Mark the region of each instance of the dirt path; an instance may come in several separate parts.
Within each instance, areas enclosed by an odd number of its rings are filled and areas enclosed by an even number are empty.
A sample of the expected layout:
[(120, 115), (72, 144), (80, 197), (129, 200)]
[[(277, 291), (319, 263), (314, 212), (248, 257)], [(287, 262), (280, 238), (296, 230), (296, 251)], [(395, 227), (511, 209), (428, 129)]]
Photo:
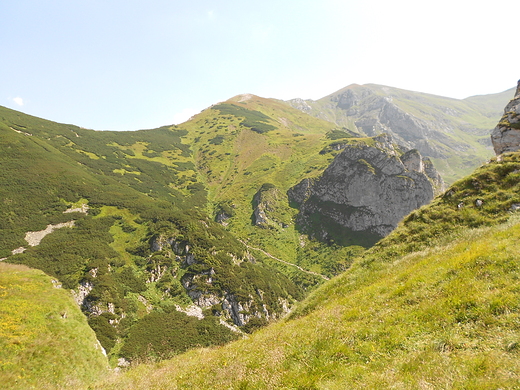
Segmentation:
[(253, 247), (249, 245), (245, 242), (241, 240), (238, 240), (242, 243), (249, 249), (255, 250), (261, 252), (267, 256), (277, 261), (285, 264), (291, 266), (295, 267), (301, 271), (312, 275), (320, 277), (325, 280), (330, 280), (329, 278), (324, 275), (311, 271), (305, 269), (295, 264), (285, 261), (274, 256), (260, 248)]

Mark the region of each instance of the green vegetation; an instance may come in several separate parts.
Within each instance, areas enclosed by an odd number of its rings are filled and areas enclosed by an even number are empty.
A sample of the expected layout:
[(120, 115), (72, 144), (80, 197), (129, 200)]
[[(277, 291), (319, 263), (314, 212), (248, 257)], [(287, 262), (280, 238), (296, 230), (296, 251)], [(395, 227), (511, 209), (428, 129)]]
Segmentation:
[(34, 389), (81, 388), (107, 374), (108, 370), (108, 363), (102, 352), (94, 334), (87, 324), (86, 320), (67, 290), (57, 287), (43, 272), (22, 266), (0, 262), (0, 382), (3, 389)]
[[(0, 107), (0, 258), (0, 315), (3, 349), (0, 355), (0, 383), (13, 383), (13, 388), (91, 387), (108, 388), (351, 388), (426, 387), (461, 388), (512, 387), (519, 373), (517, 315), (515, 236), (520, 232), (517, 218), (509, 218), (519, 206), (520, 157), (512, 154), (486, 165), (467, 178), (460, 180), (429, 206), (413, 212), (391, 235), (370, 249), (350, 245), (360, 241), (350, 232), (338, 228), (326, 244), (302, 233), (293, 221), (297, 211), (288, 204), (287, 190), (305, 178), (318, 178), (344, 144), (374, 144), (374, 139), (357, 138), (346, 128), (357, 128), (349, 122), (342, 128), (287, 107), (284, 103), (252, 96), (241, 96), (205, 110), (183, 125), (136, 132), (98, 132), (38, 119)], [(233, 323), (222, 303), (224, 298), (242, 304), (240, 314), (251, 320), (239, 329), (249, 337), (228, 343), (239, 336), (220, 322)], [(105, 349), (113, 368), (122, 356), (134, 365), (128, 371), (100, 381), (107, 364), (87, 323)], [(75, 220), (73, 228), (57, 229), (32, 248), (24, 239), (26, 233), (40, 231), (49, 225)], [(66, 291), (80, 287), (86, 293), (81, 312), (67, 309), (73, 304)], [(259, 203), (264, 203), (269, 224), (256, 227), (252, 215)], [(204, 320), (180, 312), (198, 300), (202, 301)], [(24, 264), (42, 270), (60, 282), (65, 289), (52, 289), (48, 275), (6, 262)], [(306, 297), (289, 316), (265, 328), (268, 323), (281, 318), (289, 305)], [(64, 211), (88, 204), (89, 213)], [(362, 245), (369, 248), (377, 240), (364, 236)], [(468, 156), (464, 170), (473, 167), (477, 158)], [(30, 283), (42, 279), (46, 288)], [(19, 246), (25, 248), (24, 253), (12, 254)], [(457, 138), (470, 137), (456, 130)], [(43, 330), (38, 340), (35, 329)], [(410, 103), (410, 111), (420, 108)]]
[(237, 117), (242, 117), (244, 118), (240, 124), (245, 127), (247, 127), (256, 132), (262, 134), (276, 129), (276, 127), (266, 123), (272, 119), (270, 117), (258, 111), (253, 111), (248, 109), (244, 107), (238, 106), (234, 104), (228, 104), (224, 103), (217, 105), (213, 106), (212, 109), (217, 110), (223, 115), (233, 115)]
[[(198, 174), (197, 162), (189, 145), (192, 141), (187, 130), (171, 127), (135, 132), (98, 132), (42, 120), (1, 108), (0, 137), (2, 156), (0, 222), (1, 257), (8, 257), (7, 261), (38, 268), (55, 277), (68, 289), (77, 289), (78, 284), (90, 289), (82, 307), (92, 328), (108, 353), (112, 365), (123, 352), (133, 359), (142, 360), (170, 355), (181, 350), (176, 345), (167, 346), (159, 352), (149, 349), (136, 349), (141, 356), (128, 352), (125, 342), (133, 343), (131, 335), (168, 307), (184, 307), (193, 303), (182, 284), (191, 280), (202, 294), (219, 297), (230, 294), (243, 304), (247, 302), (253, 313), (268, 309), (271, 316), (279, 316), (283, 309), (280, 299), (289, 303), (302, 298), (302, 291), (284, 275), (266, 263), (249, 263), (244, 246), (229, 232), (211, 219), (206, 212), (208, 204), (206, 180)], [(205, 333), (188, 346), (220, 344), (231, 336), (215, 319), (218, 312), (209, 310), (203, 323)], [(24, 238), (26, 232), (43, 230), (49, 224), (72, 221), (76, 221), (73, 228), (59, 229), (44, 237), (39, 245), (30, 248)], [(189, 252), (175, 250), (168, 245), (152, 250), (153, 242), (162, 239), (176, 243), (179, 248), (189, 248)], [(81, 202), (90, 206), (89, 214), (63, 212)], [(213, 134), (208, 145), (226, 146), (226, 134)], [(206, 273), (213, 273), (212, 282), (199, 284)], [(24, 254), (11, 255), (11, 250), (25, 246)], [(179, 337), (185, 332), (181, 327), (171, 330)], [(194, 261), (188, 264), (184, 258), (193, 255)], [(261, 114), (248, 119), (264, 119)], [(251, 331), (252, 324), (243, 330)]]
[(351, 131), (345, 128), (342, 130), (335, 129), (327, 133), (326, 136), (327, 138), (332, 140), (345, 139), (352, 138), (353, 136)]
[(210, 317), (200, 320), (177, 311), (173, 307), (162, 311), (154, 311), (146, 316), (130, 330), (126, 341), (119, 354), (130, 360), (138, 360), (144, 357), (148, 360), (159, 360), (171, 357), (190, 348), (224, 344), (237, 338), (236, 334), (224, 326), (217, 323), (215, 317)]

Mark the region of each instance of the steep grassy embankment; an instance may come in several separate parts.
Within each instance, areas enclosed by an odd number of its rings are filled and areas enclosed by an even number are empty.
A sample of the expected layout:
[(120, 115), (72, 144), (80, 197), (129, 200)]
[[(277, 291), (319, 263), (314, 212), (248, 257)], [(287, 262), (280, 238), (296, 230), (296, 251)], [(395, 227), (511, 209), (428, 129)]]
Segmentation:
[[(518, 155), (514, 154), (480, 168), (475, 174), (456, 183), (444, 196), (413, 214), (392, 234), (355, 261), (352, 267), (314, 292), (286, 319), (259, 331), (250, 337), (217, 349), (196, 350), (157, 365), (143, 365), (108, 379), (96, 386), (105, 389), (204, 388), (259, 389), (285, 388), (370, 389), (392, 388), (471, 389), (514, 388), (520, 386), (520, 291), (517, 287), (520, 273), (520, 218), (512, 215), (520, 183)], [(473, 204), (474, 197), (484, 200), (482, 207)], [(405, 234), (411, 234), (410, 240), (401, 241)], [(466, 207), (458, 207), (463, 197)], [(438, 220), (432, 221), (425, 216), (435, 216)], [(444, 220), (440, 215), (447, 212)]]
[(68, 290), (56, 287), (49, 276), (38, 270), (30, 269), (24, 266), (0, 263), (0, 388), (5, 389), (39, 389), (80, 388), (108, 373), (108, 362), (102, 351), (93, 331), (89, 327), (86, 319), (72, 298)]

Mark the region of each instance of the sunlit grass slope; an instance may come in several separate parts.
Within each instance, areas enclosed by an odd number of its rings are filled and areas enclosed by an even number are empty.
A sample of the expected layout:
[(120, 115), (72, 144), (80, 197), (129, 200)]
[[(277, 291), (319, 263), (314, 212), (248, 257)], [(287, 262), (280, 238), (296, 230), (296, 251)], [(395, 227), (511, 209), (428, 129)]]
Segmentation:
[(19, 265), (13, 265), (0, 262), (0, 389), (36, 389), (79, 388), (107, 373), (108, 363), (93, 332), (89, 327), (86, 319), (72, 298), (68, 290), (54, 287), (50, 277), (39, 271)]

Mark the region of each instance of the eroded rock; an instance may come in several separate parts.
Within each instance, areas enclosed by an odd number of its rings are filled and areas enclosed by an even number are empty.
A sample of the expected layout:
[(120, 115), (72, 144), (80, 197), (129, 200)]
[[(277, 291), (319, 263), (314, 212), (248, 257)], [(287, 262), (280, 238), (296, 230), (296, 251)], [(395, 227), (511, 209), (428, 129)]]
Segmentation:
[(498, 155), (508, 152), (514, 152), (520, 150), (520, 80), (519, 80), (514, 98), (511, 100), (505, 108), (503, 116), (491, 134), (491, 139), (495, 153)]
[[(389, 136), (377, 136), (376, 147), (363, 143), (347, 146), (334, 160), (321, 176), (313, 182), (303, 181), (288, 192), (290, 200), (299, 205), (298, 223), (309, 233), (316, 238), (326, 240), (334, 234), (333, 230), (345, 229), (344, 234), (355, 233), (364, 235), (372, 240), (376, 240), (389, 234), (403, 217), (415, 209), (427, 203), (434, 197), (434, 185), (425, 173), (425, 164), (417, 150), (405, 154), (404, 162), (396, 155), (394, 147), (388, 148), (383, 145), (391, 144)], [(429, 166), (430, 174), (434, 176), (433, 166)]]

